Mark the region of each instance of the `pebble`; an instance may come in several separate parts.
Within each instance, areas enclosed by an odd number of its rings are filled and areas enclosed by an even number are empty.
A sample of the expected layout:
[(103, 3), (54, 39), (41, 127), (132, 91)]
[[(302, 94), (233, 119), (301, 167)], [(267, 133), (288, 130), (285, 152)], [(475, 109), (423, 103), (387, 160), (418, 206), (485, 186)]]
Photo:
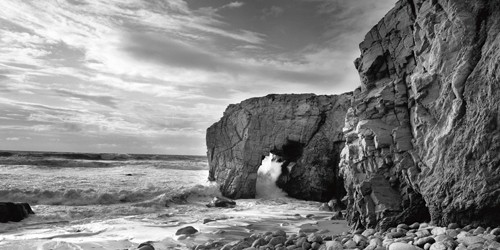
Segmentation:
[(340, 242), (336, 241), (328, 241), (325, 243), (326, 249), (327, 250), (339, 250), (343, 249), (343, 245)]
[(459, 231), (454, 229), (449, 229), (447, 230), (446, 231), (446, 235), (447, 235), (453, 238), (457, 237), (459, 233)]
[(315, 242), (311, 244), (311, 249), (314, 250), (318, 250), (320, 248), (321, 244), (322, 243)]
[(451, 240), (453, 240), (453, 238), (449, 236), (444, 234), (440, 234), (440, 235), (434, 237), (435, 241), (437, 242), (441, 242)]
[(388, 233), (386, 236), (389, 238), (402, 238), (400, 237), (406, 236), (406, 234), (401, 232), (390, 232), (392, 233)]
[(393, 243), (389, 246), (388, 250), (417, 250), (421, 249), (421, 248), (405, 243), (399, 242), (395, 242), (397, 243)]
[(458, 242), (461, 243), (465, 244), (468, 247), (472, 245), (479, 244), (477, 243), (481, 244), (485, 242), (486, 241), (484, 238), (477, 236), (465, 236), (457, 239)]
[(369, 245), (382, 246), (382, 242), (381, 239), (377, 238), (372, 238), (371, 240), (370, 238)]
[[(454, 250), (487, 249), (500, 249), (500, 227), (486, 229), (482, 227), (474, 228), (468, 224), (462, 229), (455, 223), (451, 223), (445, 227), (441, 227), (424, 223), (414, 223), (410, 225), (401, 224), (386, 231), (377, 231), (374, 229), (356, 230), (350, 233), (345, 232), (340, 235), (325, 235), (329, 231), (319, 231), (323, 234), (318, 234), (317, 230), (300, 230), (298, 234), (287, 234), (284, 230), (254, 234), (242, 240), (227, 244), (220, 249), (230, 250), (232, 249), (247, 250), (290, 250), (294, 249), (299, 250), (333, 250), (350, 249), (369, 250)], [(197, 245), (195, 249), (212, 249), (203, 245)], [(189, 236), (184, 235), (180, 235), (178, 240), (182, 240)], [(216, 247), (217, 249), (224, 244), (221, 244)]]
[(424, 247), (424, 245), (428, 243), (431, 244), (435, 242), (435, 239), (432, 237), (428, 236), (426, 237), (420, 238), (417, 240), (416, 240), (414, 244), (420, 247)]
[(354, 248), (357, 246), (355, 242), (353, 240), (349, 239), (344, 245), (345, 247), (349, 249)]
[(432, 244), (429, 249), (430, 250), (447, 250), (447, 246), (443, 243), (442, 242), (439, 242)]
[(279, 244), (284, 244), (286, 242), (286, 238), (283, 236), (276, 236), (271, 239), (270, 238), (269, 245), (275, 246)]
[(312, 245), (308, 242), (304, 242), (302, 245), (302, 249), (309, 249), (311, 246)]
[(425, 229), (421, 229), (423, 230), (420, 230), (415, 233), (417, 236), (417, 237), (421, 238), (422, 237), (429, 236), (431, 235), (429, 231)]
[(376, 230), (374, 229), (366, 229), (362, 234), (363, 236), (368, 237), (376, 233)]
[(479, 227), (475, 229), (473, 233), (474, 234), (476, 235), (484, 233), (484, 232), (487, 230), (482, 227)]
[(253, 242), (251, 246), (253, 247), (257, 247), (266, 245), (267, 243), (268, 242), (264, 240), (266, 239), (260, 238), (258, 239), (257, 239)]
[(499, 234), (500, 236), (500, 228), (497, 227), (497, 228), (492, 229), (490, 232), (490, 234), (498, 236)]
[(278, 230), (274, 232), (271, 234), (274, 236), (281, 236), (286, 237), (286, 232), (282, 230)]
[(323, 240), (323, 238), (319, 235), (313, 233), (309, 235), (307, 239), (310, 242), (317, 242), (321, 243)]
[(436, 227), (431, 230), (431, 234), (438, 236), (437, 235), (445, 234), (446, 232), (446, 228), (444, 227)]

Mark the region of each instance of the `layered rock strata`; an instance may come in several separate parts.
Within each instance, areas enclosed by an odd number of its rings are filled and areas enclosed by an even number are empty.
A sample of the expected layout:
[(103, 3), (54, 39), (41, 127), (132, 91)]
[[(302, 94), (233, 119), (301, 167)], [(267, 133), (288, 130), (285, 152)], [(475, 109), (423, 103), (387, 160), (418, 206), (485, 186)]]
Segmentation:
[(375, 227), (387, 227), (402, 222), (409, 222), (428, 219), (442, 225), (451, 222), (500, 225), (500, 133), (498, 125), (500, 121), (500, 89), (500, 1), (402, 0), (366, 35), (360, 46), (362, 54), (355, 62), (362, 81), (361, 87), (354, 91), (353, 104), (347, 113), (344, 131), (347, 141), (341, 157), (340, 171), (345, 180), (350, 221), (354, 226)]
[(209, 179), (217, 181), (220, 185), (222, 194), (231, 198), (255, 198), (257, 171), (264, 157), (272, 153), (282, 161), (282, 173), (277, 182), (280, 187), (291, 196), (302, 199), (326, 201), (334, 197), (341, 198), (343, 194), (342, 181), (338, 174), (337, 168), (339, 160), (340, 152), (344, 145), (342, 129), (351, 93), (335, 96), (318, 96), (311, 94), (289, 95), (270, 95), (260, 98), (253, 98), (228, 107), (220, 121), (212, 125), (207, 131), (207, 141), (209, 165)]

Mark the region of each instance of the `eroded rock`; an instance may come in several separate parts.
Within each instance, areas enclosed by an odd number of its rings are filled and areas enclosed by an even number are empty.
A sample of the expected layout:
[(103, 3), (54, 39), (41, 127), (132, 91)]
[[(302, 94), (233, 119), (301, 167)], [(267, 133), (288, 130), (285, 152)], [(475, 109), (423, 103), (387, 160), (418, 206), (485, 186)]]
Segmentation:
[(232, 198), (251, 198), (255, 197), (256, 187), (257, 171), (264, 157), (272, 153), (278, 156), (283, 163), (282, 168), (282, 174), (276, 183), (290, 196), (303, 199), (327, 201), (334, 197), (339, 198), (343, 196), (342, 178), (338, 177), (337, 167), (339, 160), (339, 153), (344, 144), (342, 129), (351, 93), (335, 96), (318, 96), (311, 94), (285, 95), (270, 95), (259, 98), (253, 98), (228, 107), (220, 121), (212, 125), (207, 131), (207, 138), (208, 156), (210, 168), (209, 179), (216, 181), (220, 184), (222, 195)]
[(366, 36), (360, 47), (362, 55), (355, 63), (362, 80), (361, 87), (354, 91), (352, 106), (347, 113), (344, 131), (347, 142), (342, 152), (341, 171), (347, 192), (348, 218), (354, 227), (379, 227), (386, 228), (402, 222), (430, 221), (443, 225), (453, 222), (467, 224), (472, 222), (495, 225), (500, 224), (500, 217), (496, 216), (494, 211), (500, 211), (500, 193), (495, 191), (500, 188), (500, 132), (498, 128), (500, 104), (500, 70), (499, 66), (500, 52), (500, 4), (490, 1), (429, 1), (416, 0), (412, 1), (400, 1)]
[(20, 203), (4, 202), (0, 202), (0, 223), (13, 222), (18, 222), (26, 218), (31, 214), (35, 214), (34, 213), (32, 209), (28, 203)]
[[(377, 227), (383, 229), (403, 223), (431, 221), (440, 226), (445, 226), (450, 223), (499, 226), (500, 222), (500, 129), (500, 5), (498, 1), (484, 0), (471, 1), (461, 0), (399, 0), (395, 6), (367, 35), (360, 45), (361, 55), (354, 63), (361, 77), (361, 86), (351, 94), (336, 96), (290, 95), (271, 95), (247, 100), (239, 104), (229, 106), (221, 120), (207, 130), (207, 140), (211, 179), (220, 183), (223, 194), (233, 198), (246, 198), (255, 196), (256, 173), (263, 157), (271, 152), (281, 157), (286, 166), (278, 182), (292, 197), (325, 201), (340, 193), (331, 190), (341, 190), (338, 184), (343, 183), (347, 194), (343, 200), (347, 206), (347, 219), (353, 227), (366, 228)], [(431, 234), (424, 229), (415, 233), (427, 236)], [(388, 239), (383, 245), (391, 244), (394, 239)], [(339, 123), (339, 116), (346, 118)]]

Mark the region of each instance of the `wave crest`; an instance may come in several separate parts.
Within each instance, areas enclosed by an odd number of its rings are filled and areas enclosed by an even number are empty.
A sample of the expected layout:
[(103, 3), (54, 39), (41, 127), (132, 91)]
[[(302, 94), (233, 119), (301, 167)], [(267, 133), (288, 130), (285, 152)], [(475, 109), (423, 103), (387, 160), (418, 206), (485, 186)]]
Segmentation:
[(4, 190), (0, 190), (0, 197), (4, 200), (16, 202), (27, 202), (33, 205), (70, 205), (74, 206), (85, 205), (105, 205), (125, 203), (135, 203), (142, 206), (155, 205), (160, 205), (164, 206), (173, 203), (185, 203), (194, 201), (200, 198), (209, 198), (220, 195), (219, 186), (213, 183), (209, 183), (206, 185), (184, 186), (169, 188), (151, 187), (146, 190), (113, 190), (101, 191), (93, 189), (39, 190), (41, 189), (26, 190), (16, 189)]

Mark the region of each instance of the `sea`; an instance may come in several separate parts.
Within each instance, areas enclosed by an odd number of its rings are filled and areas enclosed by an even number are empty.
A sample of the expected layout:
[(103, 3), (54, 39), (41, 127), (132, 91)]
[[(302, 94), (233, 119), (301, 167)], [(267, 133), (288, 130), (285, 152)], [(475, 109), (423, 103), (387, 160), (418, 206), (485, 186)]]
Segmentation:
[[(259, 171), (258, 189), (259, 193), (255, 199), (236, 200), (237, 204), (234, 208), (210, 208), (205, 205), (216, 196), (221, 196), (217, 184), (208, 181), (208, 165), (206, 156), (157, 155), (108, 154), (0, 151), (0, 201), (29, 203), (35, 213), (21, 222), (0, 223), (0, 249), (46, 250), (73, 249), (136, 249), (139, 244), (149, 241), (157, 249), (193, 249), (196, 245), (213, 243), (224, 244), (257, 233), (280, 229), (291, 232), (301, 227), (314, 226), (313, 216), (326, 217), (331, 214), (318, 211), (319, 202), (298, 200), (288, 197), (273, 184), (276, 173)], [(186, 226), (194, 226), (200, 232), (190, 237), (176, 235), (176, 230)], [(348, 230), (344, 225), (339, 225), (339, 230)]]

